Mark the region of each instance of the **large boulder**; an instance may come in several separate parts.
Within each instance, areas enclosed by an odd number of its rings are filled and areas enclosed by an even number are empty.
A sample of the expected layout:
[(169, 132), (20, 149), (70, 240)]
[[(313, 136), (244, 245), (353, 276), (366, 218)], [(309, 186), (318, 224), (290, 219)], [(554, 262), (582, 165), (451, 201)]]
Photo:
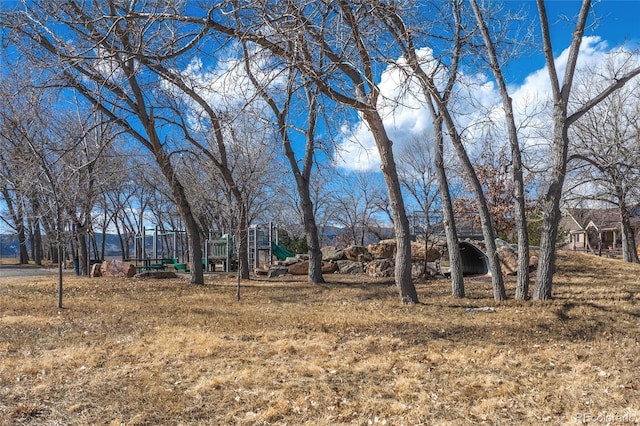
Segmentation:
[(343, 250), (336, 248), (338, 247), (332, 246), (326, 246), (328, 247), (324, 247), (320, 250), (322, 251), (323, 261), (336, 261), (344, 259), (344, 254)]
[(101, 276), (110, 277), (126, 277), (130, 278), (136, 275), (136, 269), (134, 265), (129, 263), (124, 262), (116, 259), (111, 261), (107, 260), (102, 263), (100, 269)]
[(437, 260), (441, 258), (442, 254), (438, 249), (431, 247), (427, 250), (424, 241), (420, 242), (411, 242), (411, 259), (415, 261), (424, 261), (426, 256), (427, 262), (432, 262)]
[[(304, 275), (308, 274), (309, 266), (309, 261), (304, 261), (288, 266), (288, 273), (292, 275)], [(328, 262), (322, 261), (322, 273), (324, 274), (329, 273), (333, 273), (338, 271), (338, 265), (333, 262)]]
[(347, 260), (358, 262), (367, 262), (373, 260), (373, 256), (369, 252), (366, 247), (361, 246), (357, 245), (351, 245), (344, 249), (344, 255)]
[[(414, 261), (424, 261), (426, 256), (427, 262), (432, 262), (438, 260), (442, 255), (441, 251), (435, 248), (431, 247), (427, 250), (424, 241), (411, 242), (411, 259)], [(372, 255), (374, 259), (394, 259), (396, 254), (397, 246), (395, 240), (381, 240), (380, 242), (368, 245), (367, 249)]]
[(514, 250), (508, 245), (502, 245), (497, 247), (496, 251), (499, 259), (501, 268), (503, 275), (513, 275), (517, 274), (518, 264), (518, 257)]
[(390, 259), (395, 258), (396, 250), (396, 244), (395, 240), (382, 240), (378, 243), (374, 243), (367, 246), (367, 249), (374, 259)]
[(289, 266), (303, 261), (304, 260), (297, 257), (288, 257), (283, 261), (280, 263), (285, 266)]
[(374, 277), (390, 277), (394, 276), (394, 272), (395, 262), (391, 259), (375, 259), (367, 264), (366, 269), (367, 275)]
[(356, 262), (348, 260), (338, 260), (337, 264), (339, 272), (343, 274), (349, 274), (356, 275), (364, 273), (365, 267), (363, 262)]

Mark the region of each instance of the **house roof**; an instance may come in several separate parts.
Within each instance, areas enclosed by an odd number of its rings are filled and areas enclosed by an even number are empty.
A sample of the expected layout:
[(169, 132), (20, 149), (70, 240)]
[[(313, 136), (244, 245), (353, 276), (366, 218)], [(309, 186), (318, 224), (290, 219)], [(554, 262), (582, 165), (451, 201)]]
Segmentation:
[[(600, 231), (620, 228), (620, 214), (618, 209), (614, 208), (597, 208), (593, 209), (579, 208), (573, 208), (571, 209), (566, 209), (560, 225), (562, 229), (568, 231), (585, 230), (590, 227)], [(640, 225), (640, 218), (632, 218), (637, 220), (638, 225)]]

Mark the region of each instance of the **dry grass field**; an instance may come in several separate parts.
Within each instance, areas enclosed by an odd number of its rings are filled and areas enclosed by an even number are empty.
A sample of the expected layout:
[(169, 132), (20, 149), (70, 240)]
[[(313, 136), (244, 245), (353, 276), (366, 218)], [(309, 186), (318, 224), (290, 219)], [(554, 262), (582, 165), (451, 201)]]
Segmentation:
[(56, 277), (0, 278), (0, 425), (202, 425), (300, 425), (573, 424), (616, 424), (640, 422), (640, 266), (588, 255), (560, 253), (554, 301), (541, 303), (513, 301), (494, 303), (488, 278), (466, 279), (468, 298), (460, 300), (449, 297), (449, 281), (442, 279), (416, 283), (422, 304), (415, 306), (401, 306), (393, 282), (331, 275), (327, 285), (314, 286), (293, 277), (243, 282), (241, 302), (235, 300), (234, 278), (211, 274), (204, 286), (189, 285), (186, 280), (94, 279), (65, 276), (65, 309), (56, 309)]

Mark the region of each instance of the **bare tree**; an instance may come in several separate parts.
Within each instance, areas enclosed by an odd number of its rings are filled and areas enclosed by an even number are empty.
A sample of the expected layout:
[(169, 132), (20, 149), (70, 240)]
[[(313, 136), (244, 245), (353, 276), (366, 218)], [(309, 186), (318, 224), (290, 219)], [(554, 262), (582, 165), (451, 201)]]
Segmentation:
[[(244, 39), (242, 42), (245, 67), (246, 72), (254, 87), (269, 107), (275, 119), (275, 126), (282, 142), (283, 149), (296, 183), (299, 197), (303, 223), (309, 249), (309, 265), (308, 278), (311, 283), (325, 283), (322, 274), (322, 254), (310, 189), (312, 169), (314, 164), (316, 145), (316, 130), (319, 106), (317, 89), (310, 83), (299, 83), (295, 70), (289, 70), (285, 88), (283, 95), (282, 105), (278, 104), (272, 90), (268, 90), (270, 81), (264, 82), (259, 81), (252, 69), (254, 65), (251, 59), (251, 53)], [(300, 166), (293, 147), (292, 137), (290, 131), (295, 128), (292, 122), (298, 117), (291, 117), (293, 104), (297, 96), (299, 101), (307, 105), (306, 129), (299, 129), (305, 140), (304, 156)], [(296, 94), (300, 91), (304, 92), (303, 97)]]
[(115, 135), (113, 131), (113, 124), (103, 122), (100, 116), (92, 113), (91, 109), (83, 110), (83, 106), (76, 103), (73, 108), (58, 116), (58, 120), (51, 123), (51, 131), (60, 141), (64, 141), (63, 147), (71, 154), (60, 157), (62, 167), (72, 172), (73, 180), (69, 181), (64, 189), (66, 216), (71, 220), (77, 243), (77, 248), (74, 255), (78, 264), (78, 272), (82, 275), (88, 275), (89, 257), (89, 248), (87, 238), (93, 237), (92, 218), (99, 196), (105, 188), (106, 179), (110, 172), (102, 159), (102, 154), (109, 146)]
[(545, 2), (541, 0), (537, 1), (543, 46), (553, 101), (553, 135), (551, 143), (551, 164), (542, 202), (543, 218), (541, 233), (539, 264), (533, 295), (534, 299), (545, 300), (552, 298), (552, 282), (555, 269), (556, 243), (559, 222), (561, 217), (560, 205), (567, 168), (569, 140), (569, 128), (585, 114), (640, 73), (640, 67), (613, 73), (609, 78), (609, 84), (587, 100), (570, 112), (570, 99), (578, 60), (579, 52), (592, 3), (590, 0), (583, 0), (580, 9), (573, 32), (564, 74), (561, 81), (554, 61), (549, 22)]
[(0, 193), (7, 207), (7, 218), (2, 221), (16, 232), (19, 244), (19, 260), (21, 264), (26, 264), (29, 259), (27, 244), (28, 203), (27, 188), (33, 167), (30, 163), (31, 155), (27, 146), (21, 143), (26, 135), (33, 136), (40, 128), (32, 125), (33, 106), (25, 97), (17, 96), (23, 81), (17, 75), (7, 73), (0, 86), (0, 174), (1, 180)]
[(376, 68), (388, 58), (386, 33), (375, 18), (369, 5), (356, 2), (316, 2), (303, 1), (286, 3), (256, 2), (248, 4), (240, 2), (230, 2), (231, 12), (191, 20), (220, 33), (258, 45), (272, 54), (283, 59), (317, 87), (320, 92), (333, 100), (359, 112), (371, 131), (381, 158), (381, 164), (394, 216), (394, 226), (398, 248), (396, 256), (395, 278), (403, 303), (417, 303), (418, 299), (411, 275), (410, 228), (405, 209), (391, 142), (378, 109), (380, 90), (376, 83)]
[[(444, 84), (439, 84), (445, 62), (440, 58), (434, 58), (429, 54), (419, 52), (416, 45), (417, 35), (421, 33), (416, 22), (412, 27), (403, 16), (403, 10), (393, 5), (381, 5), (378, 11), (402, 52), (402, 62), (397, 65), (406, 69), (409, 77), (417, 81), (429, 108), (434, 121), (434, 129), (445, 128), (473, 192), (481, 220), (481, 224), (493, 285), (493, 293), (496, 300), (506, 300), (506, 293), (496, 247), (493, 219), (484, 196), (482, 185), (478, 178), (469, 155), (465, 147), (462, 132), (454, 118), (450, 102), (453, 91), (458, 75), (458, 67), (463, 57), (469, 34), (465, 34), (467, 26), (462, 11), (462, 1), (452, 0), (447, 10), (453, 18), (442, 19), (451, 25), (450, 46), (448, 52), (448, 67)], [(458, 277), (454, 287), (460, 287), (459, 282), (462, 277)], [(449, 223), (450, 218), (445, 213), (445, 223)], [(437, 167), (440, 168), (441, 161), (438, 156)], [(449, 242), (449, 247), (451, 250), (453, 242)], [(446, 200), (443, 205), (447, 208)], [(459, 260), (454, 259), (457, 265)]]
[(501, 96), (506, 122), (507, 131), (511, 152), (512, 171), (515, 206), (515, 218), (518, 240), (518, 263), (516, 293), (516, 299), (527, 299), (529, 292), (529, 240), (527, 227), (525, 197), (525, 187), (523, 173), (523, 164), (512, 102), (502, 70), (501, 60), (498, 56), (495, 40), (490, 32), (485, 19), (485, 12), (479, 6), (477, 0), (470, 0), (471, 5), (480, 29), (491, 67)]
[[(614, 206), (619, 210), (623, 244), (622, 249), (624, 261), (638, 263), (637, 245), (631, 223), (631, 214), (636, 207), (638, 193), (636, 189), (640, 181), (640, 163), (637, 156), (640, 133), (640, 106), (640, 83), (634, 82), (612, 94), (585, 114), (573, 124), (570, 133), (570, 162), (570, 172), (575, 180), (573, 184), (583, 189), (580, 198), (603, 202)], [(584, 72), (579, 79), (575, 97), (583, 100), (588, 99), (594, 88), (602, 89), (593, 72)], [(609, 62), (609, 68), (615, 65)]]
[[(135, 18), (130, 15), (135, 11), (118, 3), (92, 4), (69, 2), (44, 1), (38, 3), (24, 2), (21, 7), (0, 11), (0, 24), (10, 31), (16, 47), (26, 56), (50, 72), (48, 84), (73, 88), (107, 118), (118, 124), (153, 155), (165, 178), (171, 187), (173, 196), (185, 221), (191, 256), (191, 283), (203, 283), (202, 253), (197, 226), (183, 187), (177, 178), (164, 144), (160, 127), (161, 123), (172, 120), (158, 114), (162, 111), (154, 96), (157, 92), (152, 89), (156, 83), (145, 71), (136, 55), (141, 51), (158, 49), (170, 57), (191, 46), (191, 38), (199, 39), (199, 34), (186, 35), (178, 40), (172, 38), (176, 33), (156, 24), (153, 17)], [(157, 14), (163, 14), (154, 5), (134, 5), (142, 10), (147, 6)], [(164, 5), (166, 11), (174, 11), (173, 5)]]
[(342, 239), (344, 244), (364, 245), (366, 236), (378, 227), (376, 216), (383, 212), (382, 205), (389, 204), (381, 201), (386, 199), (383, 187), (376, 182), (375, 176), (364, 173), (351, 173), (343, 178), (345, 184), (350, 190), (334, 194), (333, 200), (334, 206), (333, 220), (343, 229)]
[[(49, 236), (56, 251), (54, 259), (58, 264), (58, 287), (57, 308), (63, 308), (63, 277), (62, 272), (64, 259), (63, 248), (68, 237), (65, 230), (68, 217), (67, 212), (68, 201), (65, 192), (67, 187), (73, 184), (76, 178), (76, 171), (65, 166), (65, 160), (73, 156), (73, 145), (57, 137), (54, 123), (64, 115), (52, 107), (51, 98), (47, 98), (42, 90), (24, 85), (18, 91), (7, 93), (6, 101), (13, 105), (21, 105), (28, 108), (24, 110), (19, 108), (13, 111), (3, 108), (2, 113), (3, 126), (0, 132), (0, 142), (14, 154), (14, 160), (20, 160), (24, 172), (20, 177), (24, 183), (16, 188), (25, 196), (31, 197), (38, 206), (37, 212), (46, 219), (50, 230)], [(28, 111), (27, 119), (23, 120), (24, 111)]]

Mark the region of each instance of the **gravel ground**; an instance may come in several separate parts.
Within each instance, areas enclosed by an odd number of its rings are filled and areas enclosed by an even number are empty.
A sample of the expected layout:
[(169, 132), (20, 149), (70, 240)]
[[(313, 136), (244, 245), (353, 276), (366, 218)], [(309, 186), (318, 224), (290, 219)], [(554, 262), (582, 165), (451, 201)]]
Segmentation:
[(0, 265), (0, 279), (6, 277), (16, 277), (23, 276), (27, 277), (32, 276), (38, 276), (56, 274), (58, 269), (54, 268), (42, 268), (31, 266), (9, 265)]

